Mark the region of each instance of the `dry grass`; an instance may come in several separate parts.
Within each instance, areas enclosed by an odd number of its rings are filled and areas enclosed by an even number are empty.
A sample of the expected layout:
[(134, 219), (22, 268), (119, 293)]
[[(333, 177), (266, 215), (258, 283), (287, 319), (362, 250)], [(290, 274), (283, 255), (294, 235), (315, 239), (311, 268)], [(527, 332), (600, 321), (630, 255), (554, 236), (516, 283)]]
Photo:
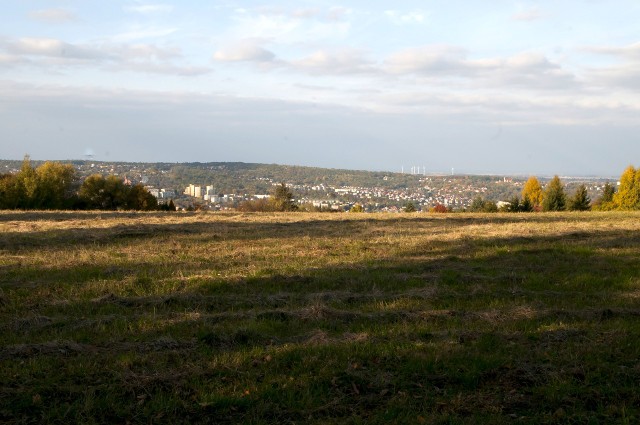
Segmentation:
[(0, 423), (66, 422), (117, 423), (336, 423), (633, 423), (640, 419), (639, 299), (640, 285), (640, 213), (489, 214), (427, 215), (192, 213), (187, 214), (59, 212), (0, 212), (0, 358)]

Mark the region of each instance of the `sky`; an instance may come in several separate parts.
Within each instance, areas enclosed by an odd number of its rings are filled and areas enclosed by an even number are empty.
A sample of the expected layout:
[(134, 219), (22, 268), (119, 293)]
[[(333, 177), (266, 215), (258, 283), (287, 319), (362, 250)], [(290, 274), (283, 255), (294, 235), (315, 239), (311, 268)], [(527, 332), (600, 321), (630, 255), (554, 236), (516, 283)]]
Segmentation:
[(99, 161), (198, 162), (240, 161), (368, 170), (402, 171), (418, 165), (428, 172), (540, 175), (618, 175), (630, 164), (640, 167), (640, 2), (633, 0), (506, 0), (340, 1), (279, 1), (9, 0), (4, 2), (0, 28), (0, 159), (21, 159), (26, 153), (35, 159), (58, 160), (92, 158)]

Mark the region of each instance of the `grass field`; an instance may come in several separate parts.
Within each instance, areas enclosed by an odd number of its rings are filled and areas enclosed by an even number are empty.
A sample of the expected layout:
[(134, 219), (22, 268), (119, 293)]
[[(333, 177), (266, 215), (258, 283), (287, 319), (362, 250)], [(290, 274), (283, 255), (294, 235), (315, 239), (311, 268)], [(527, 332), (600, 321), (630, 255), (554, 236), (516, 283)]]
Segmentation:
[(349, 423), (542, 423), (640, 423), (640, 213), (393, 215), (343, 214), (215, 214), (0, 212), (0, 423)]

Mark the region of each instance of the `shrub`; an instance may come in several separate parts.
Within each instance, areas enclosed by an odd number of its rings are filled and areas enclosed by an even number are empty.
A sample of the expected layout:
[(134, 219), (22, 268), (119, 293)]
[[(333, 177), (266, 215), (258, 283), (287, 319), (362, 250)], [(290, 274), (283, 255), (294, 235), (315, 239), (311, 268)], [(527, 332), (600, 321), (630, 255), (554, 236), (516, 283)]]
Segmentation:
[(449, 209), (445, 206), (439, 203), (433, 207), (429, 209), (429, 212), (432, 213), (445, 213), (449, 212)]
[(404, 207), (404, 211), (405, 213), (409, 213), (416, 212), (417, 210), (415, 206), (412, 202), (408, 202)]

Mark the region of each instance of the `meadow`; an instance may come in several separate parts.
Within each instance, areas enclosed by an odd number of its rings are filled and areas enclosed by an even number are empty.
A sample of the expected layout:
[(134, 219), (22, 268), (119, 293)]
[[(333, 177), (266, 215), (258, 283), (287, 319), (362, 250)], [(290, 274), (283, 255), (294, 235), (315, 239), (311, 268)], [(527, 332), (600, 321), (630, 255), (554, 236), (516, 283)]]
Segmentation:
[(173, 423), (300, 423), (311, 424), (441, 423), (445, 424), (638, 423), (640, 419), (640, 212), (504, 214), (314, 214), (62, 212), (0, 212), (0, 423)]

